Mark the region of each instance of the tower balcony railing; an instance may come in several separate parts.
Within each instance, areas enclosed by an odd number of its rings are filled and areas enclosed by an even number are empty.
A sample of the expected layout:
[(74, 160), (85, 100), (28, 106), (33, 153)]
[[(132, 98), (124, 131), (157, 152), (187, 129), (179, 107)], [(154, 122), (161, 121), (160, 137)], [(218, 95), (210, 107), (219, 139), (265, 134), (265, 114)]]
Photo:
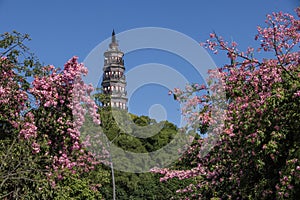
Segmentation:
[(113, 94), (112, 93), (111, 98), (123, 98), (123, 99), (127, 98), (126, 95), (122, 94)]
[(108, 94), (113, 96), (126, 97), (127, 95), (127, 91), (119, 91), (113, 90), (115, 91), (110, 90), (108, 91), (103, 92), (106, 94)]
[(125, 66), (124, 65), (124, 60), (122, 59), (106, 59), (104, 62), (105, 65), (116, 64)]
[(125, 75), (111, 74), (106, 74), (108, 75), (104, 74), (103, 79), (103, 81), (108, 80), (115, 80), (119, 81), (117, 80), (125, 81), (126, 77)]

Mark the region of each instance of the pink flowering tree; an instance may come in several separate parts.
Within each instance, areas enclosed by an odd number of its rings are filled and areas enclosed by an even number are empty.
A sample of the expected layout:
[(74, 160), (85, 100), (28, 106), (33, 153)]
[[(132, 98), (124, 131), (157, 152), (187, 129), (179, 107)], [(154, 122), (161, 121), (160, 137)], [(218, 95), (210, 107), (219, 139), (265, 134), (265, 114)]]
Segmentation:
[[(37, 131), (41, 132), (42, 139), (47, 141), (44, 151), (52, 155), (53, 157), (51, 166), (45, 166), (54, 170), (55, 175), (58, 179), (62, 178), (61, 170), (69, 169), (74, 174), (80, 169), (87, 171), (97, 162), (90, 153), (85, 151), (80, 135), (80, 129), (84, 122), (86, 113), (88, 110), (92, 116), (95, 123), (100, 125), (99, 116), (97, 113), (97, 107), (94, 102), (90, 97), (90, 93), (94, 90), (91, 86), (87, 85), (81, 80), (81, 76), (87, 73), (87, 69), (82, 64), (78, 63), (77, 59), (75, 56), (65, 64), (64, 69), (60, 71), (52, 66), (48, 66), (43, 69), (50, 73), (48, 76), (34, 77), (33, 86), (29, 91), (35, 98), (38, 109), (28, 113), (27, 115), (34, 113), (36, 120), (33, 120), (33, 125), (39, 128)], [(38, 132), (31, 131), (27, 132), (28, 137), (34, 137)], [(37, 153), (41, 150), (37, 147), (33, 150)], [(52, 171), (47, 176), (52, 177)]]
[[(91, 96), (93, 87), (84, 83), (81, 76), (88, 74), (83, 64), (79, 63), (77, 57), (71, 58), (64, 66), (62, 70), (50, 66), (42, 67), (31, 57), (23, 59), (19, 56), (20, 52), (26, 53), (28, 49), (22, 44), (29, 37), (15, 32), (13, 34), (3, 33), (0, 45), (3, 50), (1, 54), (0, 67), (0, 128), (1, 150), (0, 185), (1, 189), (0, 198), (14, 199), (21, 197), (41, 198), (41, 195), (53, 198), (56, 194), (60, 198), (72, 198), (64, 195), (77, 192), (74, 188), (68, 192), (58, 193), (53, 193), (53, 189), (62, 187), (61, 182), (72, 184), (78, 183), (80, 190), (85, 184), (87, 188), (82, 198), (95, 198), (100, 196), (90, 196), (99, 186), (98, 182), (90, 185), (77, 178), (84, 173), (97, 168), (101, 160), (91, 152), (87, 150), (88, 141), (81, 137), (80, 130), (85, 121), (85, 117), (88, 113), (95, 126), (99, 126), (100, 122), (97, 106)], [(33, 81), (30, 83), (28, 77), (33, 77)], [(79, 180), (73, 183), (69, 180)]]
[[(32, 124), (31, 116), (22, 116), (22, 113), (29, 108), (29, 103), (28, 96), (26, 92), (29, 86), (24, 77), (29, 76), (33, 69), (38, 73), (39, 63), (34, 61), (34, 59), (28, 52), (26, 46), (23, 45), (23, 42), (28, 39), (28, 35), (23, 35), (16, 32), (12, 34), (7, 33), (1, 34), (0, 47), (2, 51), (0, 61), (0, 141), (0, 164), (0, 198), (18, 198), (21, 188), (27, 188), (20, 185), (24, 186), (26, 181), (33, 182), (36, 177), (44, 172), (38, 167), (38, 161), (43, 160), (47, 163), (46, 159), (39, 159), (36, 157), (32, 156), (32, 151), (39, 147), (27, 134), (35, 135), (36, 129)], [(23, 52), (24, 57), (19, 56), (19, 52)]]
[[(223, 51), (227, 53), (230, 63), (211, 72), (211, 76), (225, 83), (225, 92), (228, 106), (224, 116), (224, 122), (218, 132), (214, 132), (219, 139), (208, 154), (203, 154), (202, 147), (206, 145), (203, 138), (195, 142), (181, 159), (181, 165), (175, 169), (155, 169), (154, 171), (163, 174), (161, 181), (175, 178), (182, 179), (191, 179), (193, 183), (183, 188), (179, 188), (178, 193), (187, 199), (296, 199), (300, 194), (300, 64), (299, 42), (300, 38), (300, 8), (297, 8), (297, 18), (292, 15), (279, 12), (268, 15), (266, 21), (266, 26), (257, 28), (258, 33), (254, 38), (260, 43), (257, 48), (250, 47), (244, 52), (239, 50), (236, 42), (228, 43), (214, 32), (203, 45), (216, 53)], [(190, 121), (190, 126), (198, 128), (202, 133), (206, 133), (213, 123), (213, 130), (216, 130), (212, 113), (214, 96), (210, 95), (199, 96), (199, 91), (207, 88), (194, 83), (184, 91), (176, 89), (172, 92), (177, 100), (185, 104), (183, 113)], [(209, 87), (211, 91), (216, 91), (218, 83), (213, 82)], [(263, 59), (256, 58), (254, 54), (262, 54)]]

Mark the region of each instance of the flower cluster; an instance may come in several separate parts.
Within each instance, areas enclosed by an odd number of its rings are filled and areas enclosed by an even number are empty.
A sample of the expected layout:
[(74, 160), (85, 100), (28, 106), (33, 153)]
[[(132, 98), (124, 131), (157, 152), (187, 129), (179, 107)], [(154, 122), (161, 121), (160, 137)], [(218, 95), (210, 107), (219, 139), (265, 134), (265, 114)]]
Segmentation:
[[(97, 112), (98, 108), (91, 96), (94, 87), (83, 83), (82, 76), (87, 74), (87, 70), (83, 64), (78, 63), (77, 57), (73, 57), (64, 65), (64, 69), (60, 70), (52, 66), (47, 66), (42, 69), (43, 73), (35, 77), (30, 87), (27, 91), (23, 90), (19, 83), (24, 80), (19, 77), (13, 70), (13, 65), (5, 58), (1, 58), (0, 63), (0, 106), (1, 110), (0, 114), (1, 126), (5, 123), (10, 124), (18, 134), (19, 138), (30, 142), (33, 154), (42, 154), (49, 157), (52, 163), (47, 164), (49, 178), (62, 178), (65, 169), (74, 173), (91, 169), (99, 162), (91, 153), (87, 151), (80, 133), (80, 129), (85, 120), (85, 115), (89, 114), (92, 118), (96, 126), (100, 124), (99, 114)], [(35, 102), (29, 102), (28, 95), (32, 96), (30, 100)], [(31, 107), (30, 106), (35, 103), (35, 106)]]
[(39, 112), (38, 125), (39, 131), (42, 131), (43, 136), (46, 137), (49, 151), (53, 154), (53, 160), (52, 167), (57, 176), (60, 177), (63, 170), (67, 169), (75, 173), (78, 168), (82, 168), (85, 170), (92, 168), (93, 156), (84, 150), (85, 147), (80, 134), (80, 129), (85, 120), (85, 116), (88, 112), (93, 118), (94, 123), (100, 125), (99, 116), (97, 112), (97, 107), (94, 101), (91, 97), (91, 92), (93, 91), (93, 87), (84, 83), (82, 79), (82, 75), (87, 75), (87, 70), (83, 64), (78, 63), (77, 57), (73, 57), (64, 65), (64, 69), (60, 71), (52, 66), (45, 67), (44, 70), (48, 72), (49, 76), (34, 77), (33, 86), (30, 90), (31, 94), (35, 97)]
[(16, 128), (19, 128), (20, 124), (19, 119), (20, 114), (25, 108), (26, 110), (26, 103), (28, 99), (28, 96), (26, 92), (22, 90), (22, 89), (18, 81), (19, 81), (17, 75), (13, 70), (13, 64), (6, 58), (1, 56), (0, 61), (0, 110), (1, 110), (0, 114), (0, 118), (1, 120), (5, 120), (7, 121)]

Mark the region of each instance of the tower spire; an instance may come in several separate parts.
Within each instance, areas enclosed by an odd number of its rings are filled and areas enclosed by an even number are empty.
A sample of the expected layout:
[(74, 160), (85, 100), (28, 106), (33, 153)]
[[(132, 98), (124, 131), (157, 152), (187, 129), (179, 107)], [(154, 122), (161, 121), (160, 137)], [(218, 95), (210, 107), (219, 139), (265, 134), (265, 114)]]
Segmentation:
[(109, 45), (110, 49), (114, 50), (118, 50), (118, 42), (117, 42), (114, 29), (113, 28), (112, 34), (111, 43)]
[(116, 43), (116, 41), (115, 32), (113, 28), (112, 35), (112, 43)]

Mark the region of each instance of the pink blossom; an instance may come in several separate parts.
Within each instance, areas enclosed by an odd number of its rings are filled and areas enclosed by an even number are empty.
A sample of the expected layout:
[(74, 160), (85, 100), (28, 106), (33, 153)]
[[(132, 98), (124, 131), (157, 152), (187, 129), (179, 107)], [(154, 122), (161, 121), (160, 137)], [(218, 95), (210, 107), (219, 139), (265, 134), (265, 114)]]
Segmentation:
[(300, 90), (299, 90), (295, 93), (294, 94), (295, 97), (300, 97)]
[(33, 154), (39, 153), (40, 151), (40, 145), (38, 143), (34, 142), (35, 143), (32, 143)]

